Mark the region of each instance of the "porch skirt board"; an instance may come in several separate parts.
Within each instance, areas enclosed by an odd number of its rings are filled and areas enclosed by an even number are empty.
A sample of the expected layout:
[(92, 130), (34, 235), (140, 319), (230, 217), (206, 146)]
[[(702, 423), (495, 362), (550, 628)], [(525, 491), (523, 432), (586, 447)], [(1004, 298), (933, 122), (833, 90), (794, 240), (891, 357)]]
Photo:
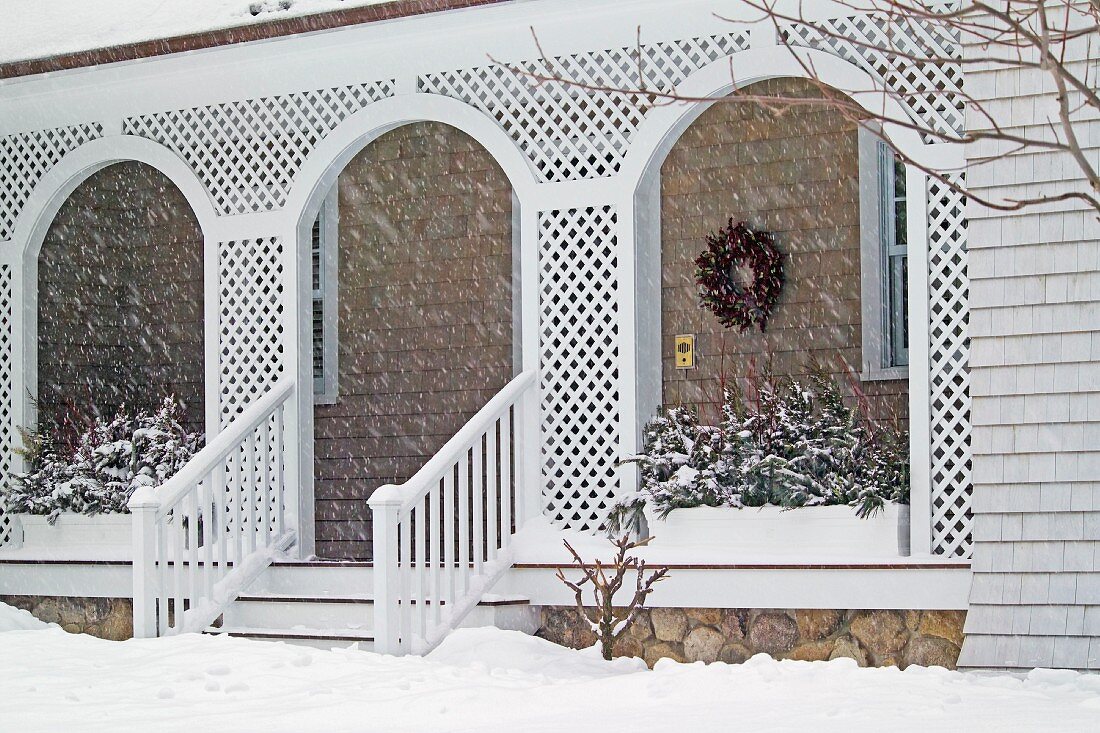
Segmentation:
[(889, 502), (883, 510), (866, 519), (857, 517), (853, 508), (848, 506), (831, 506), (788, 509), (770, 506), (754, 508), (702, 507), (675, 509), (661, 520), (651, 508), (646, 507), (646, 517), (654, 548), (707, 548), (730, 554), (754, 554), (812, 556), (816, 555), (854, 557), (897, 557), (909, 554), (909, 535), (908, 507)]

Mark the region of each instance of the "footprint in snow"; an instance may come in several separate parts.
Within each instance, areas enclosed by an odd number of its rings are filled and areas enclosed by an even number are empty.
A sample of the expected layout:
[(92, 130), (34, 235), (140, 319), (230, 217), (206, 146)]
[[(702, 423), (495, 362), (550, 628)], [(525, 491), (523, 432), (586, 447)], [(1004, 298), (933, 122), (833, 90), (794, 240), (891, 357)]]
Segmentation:
[(246, 683), (242, 682), (236, 682), (226, 686), (224, 689), (225, 693), (241, 692), (248, 691), (250, 688)]
[(161, 688), (157, 693), (157, 698), (159, 699), (166, 700), (174, 698), (175, 694), (171, 688)]
[(210, 675), (222, 676), (230, 674), (231, 669), (228, 665), (222, 664), (207, 667), (206, 673)]

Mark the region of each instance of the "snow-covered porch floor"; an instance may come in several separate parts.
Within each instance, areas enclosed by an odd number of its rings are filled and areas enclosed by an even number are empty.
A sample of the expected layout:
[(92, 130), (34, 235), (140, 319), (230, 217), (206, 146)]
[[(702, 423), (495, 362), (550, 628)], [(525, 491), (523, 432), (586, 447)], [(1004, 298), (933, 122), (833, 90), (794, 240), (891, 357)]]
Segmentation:
[(456, 632), (427, 658), (396, 658), (352, 650), (324, 651), (232, 638), (191, 635), (114, 643), (43, 626), (28, 615), (0, 604), (0, 633), (0, 643), (0, 708), (4, 729), (24, 733), (39, 731), (285, 731), (567, 731), (582, 733), (628, 728), (640, 730), (897, 731), (1068, 731), (1093, 729), (1100, 714), (1100, 677), (1040, 669), (1024, 676), (950, 672), (939, 668), (859, 669), (849, 660), (807, 663), (756, 657), (741, 665), (661, 662), (651, 672), (638, 660), (601, 661), (593, 650), (574, 652), (519, 633), (477, 628)]

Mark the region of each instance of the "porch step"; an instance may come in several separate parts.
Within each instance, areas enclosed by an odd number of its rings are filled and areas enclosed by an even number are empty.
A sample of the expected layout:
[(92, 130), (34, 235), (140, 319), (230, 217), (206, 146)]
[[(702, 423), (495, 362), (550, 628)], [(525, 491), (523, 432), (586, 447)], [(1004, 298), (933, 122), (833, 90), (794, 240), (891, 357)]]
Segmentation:
[[(253, 593), (249, 590), (225, 610), (224, 626), (257, 629), (345, 629), (357, 633), (374, 627), (374, 599), (367, 595), (316, 596), (264, 593)], [(529, 600), (522, 598), (494, 598), (482, 602), (467, 615), (462, 625), (472, 627), (504, 624), (513, 628), (526, 613), (519, 608), (530, 608)]]
[[(348, 647), (358, 642), (360, 649), (372, 650), (374, 621), (373, 564), (368, 562), (310, 561), (306, 562), (278, 562), (270, 566), (224, 610), (221, 627), (207, 629), (207, 633), (283, 642), (322, 648)], [(513, 596), (488, 596), (465, 617), (460, 627), (495, 626), (534, 634), (539, 625), (539, 609), (531, 605), (528, 598)]]
[(374, 639), (370, 632), (351, 629), (321, 629), (299, 628), (282, 629), (258, 628), (243, 626), (224, 626), (217, 627), (211, 626), (203, 632), (207, 634), (289, 643), (294, 645), (325, 649), (348, 647), (357, 643), (362, 651), (373, 651)]

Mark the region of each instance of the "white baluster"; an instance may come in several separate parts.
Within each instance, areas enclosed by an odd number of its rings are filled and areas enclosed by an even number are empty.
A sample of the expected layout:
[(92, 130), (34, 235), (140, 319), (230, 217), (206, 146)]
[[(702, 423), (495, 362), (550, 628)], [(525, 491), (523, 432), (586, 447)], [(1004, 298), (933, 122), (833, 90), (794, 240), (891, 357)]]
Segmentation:
[(451, 465), (446, 471), (443, 478), (443, 538), (442, 555), (445, 559), (444, 571), (445, 575), (445, 591), (441, 601), (449, 604), (454, 602), (456, 586), (455, 582), (457, 570), (457, 546), (455, 506), (455, 466)]
[(464, 596), (468, 590), (469, 584), (468, 572), (470, 560), (470, 498), (469, 451), (465, 450), (460, 457), (456, 498), (458, 505), (458, 566), (456, 571), (458, 575), (458, 593)]
[(498, 451), (497, 447), (499, 420), (494, 420), (487, 434), (486, 441), (487, 450), (486, 465), (486, 509), (487, 513), (486, 524), (486, 542), (487, 552), (486, 559), (490, 561), (495, 559), (497, 552), (497, 540), (499, 532), (498, 516), (499, 488), (497, 484), (497, 477), (498, 473), (497, 462)]

